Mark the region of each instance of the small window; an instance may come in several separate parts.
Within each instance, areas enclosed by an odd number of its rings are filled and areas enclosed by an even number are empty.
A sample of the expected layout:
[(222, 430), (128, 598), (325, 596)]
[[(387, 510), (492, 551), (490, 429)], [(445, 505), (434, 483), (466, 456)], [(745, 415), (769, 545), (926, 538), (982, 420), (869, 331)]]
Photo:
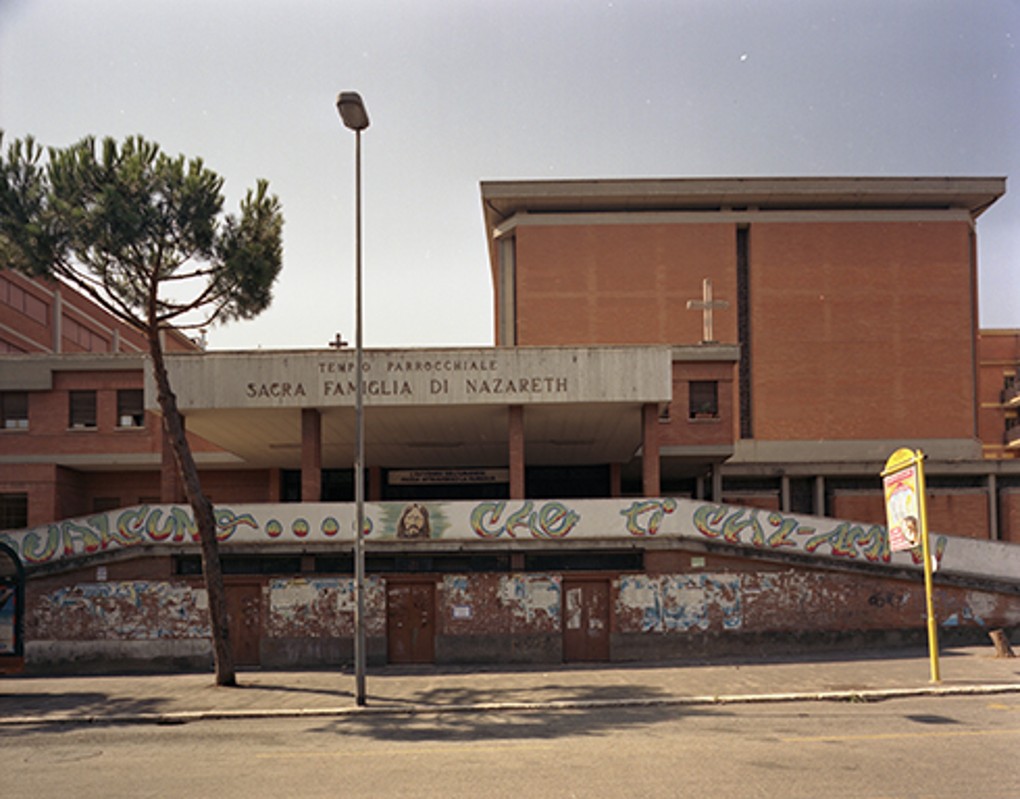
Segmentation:
[(97, 427), (96, 417), (96, 391), (70, 391), (69, 396), (69, 427), (77, 429)]
[(97, 497), (93, 499), (93, 513), (101, 513), (120, 508), (120, 500), (116, 497)]
[(28, 394), (24, 392), (0, 392), (0, 425), (4, 429), (28, 429)]
[(718, 400), (718, 381), (690, 381), (689, 386), (689, 418), (693, 419), (706, 418), (718, 418), (719, 413)]
[(26, 528), (28, 524), (28, 495), (24, 493), (0, 493), (0, 530), (12, 530)]
[(138, 428), (144, 426), (143, 391), (139, 389), (123, 389), (117, 391), (117, 426), (124, 428)]

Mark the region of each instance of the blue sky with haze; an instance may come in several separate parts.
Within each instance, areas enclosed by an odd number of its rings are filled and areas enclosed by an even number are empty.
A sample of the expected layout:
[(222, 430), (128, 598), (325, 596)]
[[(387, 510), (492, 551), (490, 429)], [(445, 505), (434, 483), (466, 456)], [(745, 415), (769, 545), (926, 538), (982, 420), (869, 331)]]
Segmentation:
[(230, 211), (259, 176), (267, 178), (284, 205), (285, 263), (272, 308), (256, 320), (212, 329), (208, 337), (211, 348), (324, 346), (338, 330), (353, 341), (353, 134), (342, 127), (333, 104), (339, 90), (358, 90), (364, 97), (373, 123), (363, 138), (365, 194), (365, 343), (372, 347), (489, 345), (492, 341), (492, 297), (479, 191), (481, 180), (741, 176), (994, 176), (1010, 177), (1007, 195), (979, 219), (981, 324), (989, 328), (1020, 326), (1020, 0), (343, 0), (0, 0), (0, 126), (9, 138), (33, 134), (42, 144), (64, 146), (84, 136), (143, 134), (172, 154), (199, 156), (224, 178)]

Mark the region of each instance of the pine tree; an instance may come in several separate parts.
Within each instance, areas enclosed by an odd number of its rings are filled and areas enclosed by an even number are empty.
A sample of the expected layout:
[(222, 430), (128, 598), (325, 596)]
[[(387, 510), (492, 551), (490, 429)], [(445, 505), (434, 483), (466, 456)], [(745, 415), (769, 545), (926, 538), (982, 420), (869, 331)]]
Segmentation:
[(193, 329), (231, 320), (253, 318), (268, 307), (282, 261), (282, 215), (278, 198), (269, 194), (268, 183), (260, 179), (241, 203), (239, 216), (223, 215), (222, 178), (205, 167), (200, 159), (171, 158), (139, 135), (120, 143), (88, 137), (69, 147), (44, 150), (30, 137), (12, 142), (0, 159), (0, 266), (63, 281), (84, 293), (119, 319), (143, 332), (146, 338), (163, 422), (197, 527), (208, 599), (217, 685), (236, 685), (236, 675), (229, 637), (226, 600), (212, 504), (204, 494), (166, 368), (162, 335), (168, 328)]

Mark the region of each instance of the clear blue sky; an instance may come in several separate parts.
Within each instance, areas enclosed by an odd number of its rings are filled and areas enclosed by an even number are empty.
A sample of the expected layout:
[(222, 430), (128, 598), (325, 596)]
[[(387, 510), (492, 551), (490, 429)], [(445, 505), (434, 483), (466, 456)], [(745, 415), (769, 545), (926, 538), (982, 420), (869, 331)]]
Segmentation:
[(0, 0), (0, 126), (9, 138), (33, 134), (44, 144), (66, 146), (83, 136), (143, 134), (173, 154), (197, 155), (224, 177), (230, 210), (259, 176), (269, 180), (286, 216), (284, 266), (273, 307), (257, 320), (210, 330), (211, 348), (324, 346), (338, 330), (353, 338), (353, 134), (342, 127), (333, 104), (339, 90), (357, 90), (364, 96), (373, 124), (364, 135), (365, 216), (365, 340), (367, 346), (487, 345), (492, 342), (491, 292), (478, 183), (485, 179), (837, 175), (1006, 176), (1010, 192), (979, 220), (981, 325), (1020, 328), (1020, 0), (342, 0)]

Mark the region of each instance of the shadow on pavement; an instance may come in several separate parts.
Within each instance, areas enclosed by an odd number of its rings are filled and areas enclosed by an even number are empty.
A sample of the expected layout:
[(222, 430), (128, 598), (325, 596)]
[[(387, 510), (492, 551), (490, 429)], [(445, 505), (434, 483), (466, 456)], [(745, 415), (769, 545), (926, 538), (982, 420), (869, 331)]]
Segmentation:
[[(641, 727), (690, 716), (731, 716), (730, 712), (718, 708), (681, 706), (655, 703), (670, 698), (668, 693), (639, 686), (618, 686), (555, 685), (529, 691), (530, 696), (523, 696), (516, 690), (453, 688), (429, 689), (398, 700), (368, 693), (369, 706), (399, 708), (403, 705), (442, 709), (446, 712), (423, 712), (407, 715), (366, 714), (348, 716), (329, 721), (312, 730), (325, 735), (369, 738), (381, 741), (408, 742), (471, 742), (527, 740), (547, 740), (580, 735), (600, 736), (613, 734), (625, 727)], [(447, 709), (452, 706), (469, 707), (491, 704), (533, 702), (535, 707), (464, 712)], [(622, 700), (635, 702), (648, 701), (649, 706), (603, 706), (599, 703)], [(561, 702), (582, 703), (563, 707)]]
[(114, 723), (123, 724), (123, 721), (111, 722), (112, 717), (131, 717), (164, 712), (167, 700), (156, 698), (136, 698), (114, 697), (102, 692), (53, 692), (16, 696), (9, 694), (0, 694), (0, 717), (38, 717), (44, 720), (37, 724), (8, 727), (0, 725), (0, 738), (18, 734), (27, 730), (57, 732), (72, 729), (75, 725), (61, 724), (62, 720), (92, 718), (91, 724), (95, 726), (108, 725)]

